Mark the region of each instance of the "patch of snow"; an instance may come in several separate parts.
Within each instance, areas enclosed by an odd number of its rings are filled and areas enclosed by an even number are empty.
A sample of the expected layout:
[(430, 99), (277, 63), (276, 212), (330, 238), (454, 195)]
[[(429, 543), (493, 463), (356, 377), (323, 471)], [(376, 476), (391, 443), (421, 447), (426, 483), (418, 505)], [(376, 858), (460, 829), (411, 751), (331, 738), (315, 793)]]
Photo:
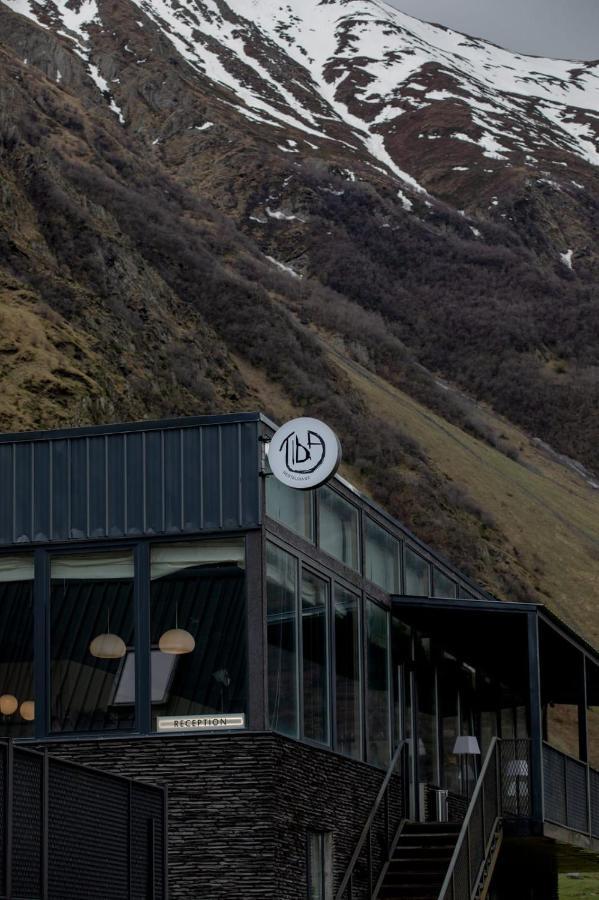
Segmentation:
[(469, 171), (469, 167), (465, 166), (454, 166), (453, 169), (453, 171)]
[(401, 200), (402, 206), (406, 211), (410, 211), (413, 207), (413, 202), (406, 195), (402, 190), (398, 190), (397, 195), (400, 200)]
[(473, 226), (469, 226), (472, 232), (475, 237), (479, 238), (482, 236), (480, 230)]
[(278, 149), (286, 153), (298, 153), (299, 151), (290, 147), (286, 147), (281, 145), (277, 145)]
[(268, 259), (274, 265), (292, 276), (297, 279), (301, 279), (301, 275), (293, 270), (292, 268), (282, 263), (274, 258), (270, 256), (266, 255), (266, 259)]
[(56, 83), (59, 84), (61, 83), (63, 77), (62, 74), (58, 68), (57, 67), (56, 76)]
[(213, 127), (215, 123), (208, 121), (207, 121), (200, 126), (196, 125), (197, 126), (192, 126), (195, 130), (200, 131), (205, 131)]
[(298, 216), (291, 214), (287, 214), (280, 210), (272, 210), (270, 207), (266, 207), (266, 212), (269, 217), (281, 221), (305, 221)]
[(571, 270), (573, 269), (573, 251), (574, 250), (570, 249), (564, 253), (561, 253), (560, 256), (562, 262), (565, 266)]

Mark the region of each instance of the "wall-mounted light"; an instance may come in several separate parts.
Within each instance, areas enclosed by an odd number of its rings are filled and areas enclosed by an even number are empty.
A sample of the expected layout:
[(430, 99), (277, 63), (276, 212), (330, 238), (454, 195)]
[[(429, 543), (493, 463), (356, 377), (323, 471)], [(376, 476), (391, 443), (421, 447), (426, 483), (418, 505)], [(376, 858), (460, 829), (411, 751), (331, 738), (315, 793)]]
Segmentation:
[(16, 697), (11, 694), (4, 694), (0, 696), (0, 713), (4, 715), (9, 716), (15, 713), (19, 705)]

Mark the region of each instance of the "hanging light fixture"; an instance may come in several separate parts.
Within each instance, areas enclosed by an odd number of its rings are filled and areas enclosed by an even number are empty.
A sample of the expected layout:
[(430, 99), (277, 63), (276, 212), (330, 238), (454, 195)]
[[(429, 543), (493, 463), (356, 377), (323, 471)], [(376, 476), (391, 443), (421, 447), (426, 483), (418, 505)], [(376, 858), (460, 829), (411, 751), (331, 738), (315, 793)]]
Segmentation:
[(97, 635), (90, 644), (89, 649), (92, 656), (102, 659), (119, 659), (125, 656), (127, 651), (124, 641), (117, 635), (110, 632), (110, 611), (108, 608), (107, 615), (107, 632)]
[(14, 714), (18, 707), (18, 700), (13, 694), (4, 694), (0, 696), (0, 713), (7, 716)]
[(28, 722), (34, 721), (35, 717), (35, 703), (31, 700), (27, 700), (22, 703), (20, 707), (20, 714), (23, 719)]
[(178, 601), (176, 605), (175, 628), (163, 633), (159, 640), (159, 647), (160, 651), (166, 654), (177, 655), (181, 655), (193, 652), (195, 645), (195, 640), (191, 633), (178, 627)]

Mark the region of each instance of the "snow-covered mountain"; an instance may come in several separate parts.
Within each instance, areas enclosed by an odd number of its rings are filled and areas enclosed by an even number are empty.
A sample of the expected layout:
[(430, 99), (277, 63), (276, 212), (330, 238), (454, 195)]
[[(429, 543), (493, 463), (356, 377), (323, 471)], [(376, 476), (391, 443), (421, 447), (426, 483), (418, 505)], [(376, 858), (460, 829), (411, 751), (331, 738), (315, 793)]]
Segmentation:
[[(240, 115), (279, 136), (281, 153), (315, 152), (331, 144), (394, 173), (414, 189), (433, 189), (443, 164), (454, 176), (473, 170), (482, 179), (510, 166), (553, 171), (567, 168), (571, 159), (599, 166), (599, 64), (526, 57), (438, 26), (423, 23), (375, 0), (133, 0), (0, 0), (3, 4), (56, 34), (84, 60), (90, 77), (124, 127), (132, 120), (126, 80), (134, 66), (148, 66), (156, 31), (189, 66), (188, 78), (210, 79), (223, 106), (231, 103)], [(65, 78), (57, 68), (55, 79)]]

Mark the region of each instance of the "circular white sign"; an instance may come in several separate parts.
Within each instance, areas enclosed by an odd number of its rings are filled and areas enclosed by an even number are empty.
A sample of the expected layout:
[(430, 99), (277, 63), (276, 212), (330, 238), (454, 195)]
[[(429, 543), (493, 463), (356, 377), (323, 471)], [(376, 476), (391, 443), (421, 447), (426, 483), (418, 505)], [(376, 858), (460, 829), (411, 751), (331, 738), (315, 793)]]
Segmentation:
[(330, 427), (321, 421), (311, 418), (303, 417), (289, 421), (276, 431), (268, 445), (268, 458), (272, 473), (277, 479), (291, 488), (305, 490), (318, 487), (326, 482), (335, 474), (341, 461), (341, 446), (336, 435)]

